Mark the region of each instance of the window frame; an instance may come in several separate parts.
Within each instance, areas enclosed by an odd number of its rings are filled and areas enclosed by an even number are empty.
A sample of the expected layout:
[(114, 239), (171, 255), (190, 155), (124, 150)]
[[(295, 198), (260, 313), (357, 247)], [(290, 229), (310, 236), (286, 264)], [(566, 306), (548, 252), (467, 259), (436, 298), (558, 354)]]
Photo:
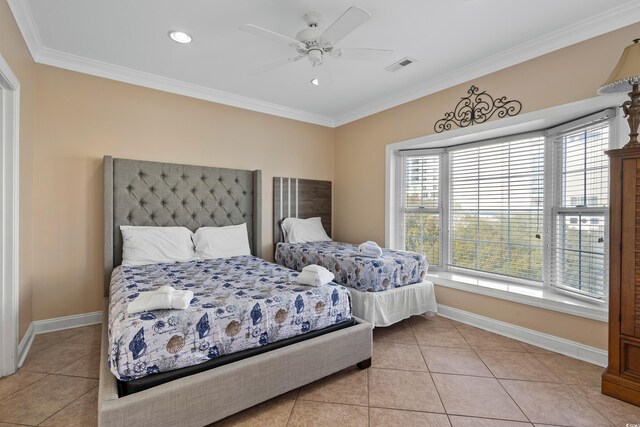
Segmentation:
[[(520, 133), (491, 139), (452, 146), (445, 149), (445, 157), (444, 162), (450, 166), (450, 162), (449, 153), (468, 148), (491, 146), (525, 139), (538, 138), (544, 138), (543, 131), (532, 131), (530, 132)], [(450, 265), (445, 265), (445, 271), (454, 272), (492, 280), (502, 281), (511, 283), (538, 287), (542, 285), (543, 281), (538, 281), (495, 273)], [(451, 202), (450, 194), (451, 188), (449, 172), (446, 178), (447, 191), (448, 191), (446, 203), (448, 207), (447, 226), (447, 237), (446, 239), (449, 250), (447, 254), (447, 260), (451, 262), (453, 254), (451, 240), (451, 210), (450, 206)], [(544, 205), (543, 208), (543, 219), (542, 223), (544, 224)], [(544, 240), (542, 244), (544, 252)], [(543, 254), (543, 263), (544, 261), (544, 253)]]
[[(396, 199), (396, 225), (400, 224), (400, 233), (395, 233), (394, 247), (405, 249), (404, 212), (401, 208), (404, 195), (404, 167), (406, 157), (424, 155), (440, 155), (440, 193), (438, 214), (440, 215), (439, 258), (437, 265), (430, 260), (430, 270), (448, 272), (538, 288), (550, 289), (579, 298), (597, 302), (606, 302), (608, 298), (609, 259), (608, 244), (605, 244), (604, 264), (605, 268), (605, 291), (603, 297), (599, 298), (591, 294), (569, 287), (552, 286), (550, 264), (555, 256), (552, 252), (552, 239), (556, 237), (555, 219), (559, 210), (568, 211), (576, 208), (567, 208), (557, 209), (558, 186), (561, 186), (562, 162), (554, 153), (555, 137), (569, 127), (578, 128), (586, 126), (594, 122), (594, 117), (608, 116), (600, 121), (609, 121), (609, 149), (616, 148), (618, 139), (619, 117), (614, 108), (606, 108), (584, 117), (575, 119), (561, 125), (533, 131), (518, 133), (477, 141), (472, 141), (462, 144), (453, 144), (439, 148), (414, 150), (408, 149), (396, 151), (398, 173), (396, 177), (401, 184)], [(541, 282), (462, 268), (447, 265), (451, 259), (451, 234), (449, 170), (449, 153), (464, 146), (478, 146), (495, 144), (501, 142), (527, 138), (534, 136), (541, 136), (545, 138), (544, 149), (542, 241), (543, 253)], [(609, 240), (609, 206), (600, 208), (580, 208), (581, 213), (593, 212), (604, 216), (605, 226), (605, 243)]]
[[(402, 249), (405, 250), (406, 239), (405, 226), (405, 213), (434, 213), (438, 214), (439, 233), (439, 241), (438, 262), (436, 263), (429, 259), (429, 268), (439, 271), (443, 271), (444, 253), (444, 249), (443, 244), (445, 240), (443, 228), (445, 224), (444, 220), (443, 222), (445, 193), (448, 198), (448, 191), (443, 192), (442, 184), (444, 175), (444, 164), (442, 155), (446, 151), (443, 149), (428, 149), (424, 150), (413, 151), (409, 154), (402, 154), (398, 157), (399, 163), (398, 172), (398, 176), (400, 180), (401, 188), (397, 195), (396, 206), (398, 206), (398, 214), (397, 229)], [(409, 157), (418, 157), (421, 156), (439, 156), (439, 172), (438, 183), (439, 189), (438, 208), (406, 208), (404, 205), (406, 189), (405, 175), (406, 169), (406, 159)]]
[[(550, 166), (549, 193), (552, 197), (547, 197), (547, 190), (545, 181), (545, 202), (549, 202), (548, 210), (549, 214), (545, 214), (545, 223), (546, 229), (549, 233), (548, 248), (545, 252), (545, 267), (543, 274), (545, 286), (560, 292), (594, 301), (607, 301), (609, 292), (609, 251), (610, 229), (609, 225), (610, 211), (610, 201), (609, 186), (607, 186), (608, 202), (606, 207), (572, 207), (562, 206), (563, 189), (562, 185), (563, 163), (562, 151), (557, 145), (563, 135), (569, 132), (607, 121), (609, 122), (608, 149), (616, 148), (617, 133), (616, 120), (616, 110), (611, 108), (603, 110), (558, 126), (546, 130), (545, 155), (545, 167), (547, 163), (547, 152), (550, 158)], [(582, 215), (587, 214), (602, 215), (604, 220), (604, 292), (602, 297), (597, 297), (592, 294), (573, 287), (554, 283), (551, 263), (557, 259), (557, 250), (552, 239), (557, 238), (558, 234), (556, 217), (561, 214), (572, 214)], [(547, 176), (547, 168), (545, 168), (545, 180)], [(606, 170), (610, 179), (610, 170)]]

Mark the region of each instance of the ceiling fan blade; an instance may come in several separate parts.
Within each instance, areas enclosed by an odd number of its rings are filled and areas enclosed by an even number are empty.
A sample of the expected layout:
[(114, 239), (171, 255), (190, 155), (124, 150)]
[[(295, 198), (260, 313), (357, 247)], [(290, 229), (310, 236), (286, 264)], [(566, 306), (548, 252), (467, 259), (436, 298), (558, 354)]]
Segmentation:
[(244, 24), (239, 27), (239, 30), (262, 38), (267, 39), (282, 45), (283, 44), (296, 47), (305, 48), (306, 46), (302, 43), (290, 37), (250, 24)]
[(388, 49), (353, 48), (344, 48), (340, 49), (334, 49), (331, 55), (336, 58), (340, 58), (352, 60), (379, 62), (385, 62), (391, 59), (394, 52), (395, 51)]
[(314, 74), (314, 80), (317, 79), (317, 86), (327, 86), (333, 84), (333, 76), (330, 69), (325, 62), (321, 64), (313, 67)]
[(292, 58), (285, 58), (265, 64), (264, 65), (249, 71), (249, 75), (254, 76), (262, 74), (293, 62), (296, 62), (305, 57), (304, 55), (300, 55)]
[(323, 37), (335, 45), (346, 36), (365, 22), (371, 17), (370, 13), (363, 9), (355, 7), (351, 7), (325, 30), (321, 37)]

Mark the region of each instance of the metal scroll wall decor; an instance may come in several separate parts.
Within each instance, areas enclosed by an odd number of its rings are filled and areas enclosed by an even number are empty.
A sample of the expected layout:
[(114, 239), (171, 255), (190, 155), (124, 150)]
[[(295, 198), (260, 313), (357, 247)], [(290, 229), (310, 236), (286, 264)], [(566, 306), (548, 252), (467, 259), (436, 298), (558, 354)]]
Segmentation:
[(506, 96), (495, 99), (484, 91), (480, 92), (476, 86), (472, 85), (467, 92), (469, 95), (460, 99), (453, 111), (445, 113), (444, 117), (436, 122), (434, 127), (435, 133), (440, 133), (451, 129), (452, 125), (454, 124), (461, 128), (476, 124), (484, 123), (494, 116), (501, 118), (518, 115), (522, 108), (522, 104), (516, 100), (507, 100)]

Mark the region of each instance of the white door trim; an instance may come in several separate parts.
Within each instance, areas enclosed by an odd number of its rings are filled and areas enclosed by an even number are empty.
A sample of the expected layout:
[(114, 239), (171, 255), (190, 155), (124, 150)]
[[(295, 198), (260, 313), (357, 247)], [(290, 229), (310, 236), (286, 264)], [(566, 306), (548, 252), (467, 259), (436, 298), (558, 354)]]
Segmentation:
[(1, 54), (0, 57), (0, 101), (3, 105), (0, 109), (2, 124), (0, 138), (2, 142), (0, 153), (0, 269), (0, 376), (5, 376), (14, 373), (17, 367), (19, 287), (19, 128), (20, 102), (20, 83)]

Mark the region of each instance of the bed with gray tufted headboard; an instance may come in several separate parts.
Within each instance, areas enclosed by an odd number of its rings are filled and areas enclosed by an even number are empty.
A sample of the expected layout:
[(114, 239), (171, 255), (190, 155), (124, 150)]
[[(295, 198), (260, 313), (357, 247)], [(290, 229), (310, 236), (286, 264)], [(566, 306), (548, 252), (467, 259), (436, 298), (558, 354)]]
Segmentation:
[(122, 253), (121, 225), (152, 226), (184, 226), (194, 231), (199, 227), (247, 224), (252, 254), (259, 257), (261, 253), (261, 172), (255, 171), (184, 165), (112, 158), (107, 155), (104, 159), (104, 239), (105, 299), (99, 393), (99, 424), (104, 426), (121, 425), (205, 425), (355, 364), (366, 367), (372, 355), (371, 325), (358, 321), (355, 325), (320, 334), (311, 335), (303, 341), (277, 342), (266, 351), (257, 351), (233, 358), (205, 370), (195, 370), (181, 377), (119, 398), (118, 381), (108, 367), (107, 356), (113, 349), (108, 337), (109, 288), (112, 271), (121, 263)]
[(122, 262), (122, 239), (120, 231), (120, 225), (151, 226), (184, 226), (194, 231), (200, 227), (223, 226), (247, 223), (251, 251), (253, 255), (261, 257), (261, 231), (262, 223), (261, 170), (255, 171), (175, 164), (113, 158), (105, 155), (104, 208), (105, 232), (104, 238), (105, 296), (108, 296), (108, 288), (112, 270)]

